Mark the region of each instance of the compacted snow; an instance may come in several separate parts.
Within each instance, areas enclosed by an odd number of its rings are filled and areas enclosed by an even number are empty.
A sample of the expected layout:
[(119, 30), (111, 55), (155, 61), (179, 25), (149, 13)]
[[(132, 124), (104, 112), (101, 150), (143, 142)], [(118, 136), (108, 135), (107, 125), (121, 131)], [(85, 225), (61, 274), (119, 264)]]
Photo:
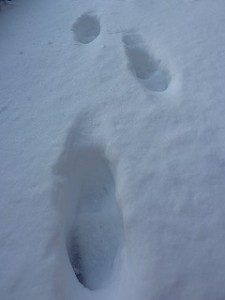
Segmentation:
[(225, 300), (225, 67), (225, 0), (63, 0), (15, 0), (7, 4), (1, 4), (0, 19), (0, 189), (0, 300), (190, 300)]

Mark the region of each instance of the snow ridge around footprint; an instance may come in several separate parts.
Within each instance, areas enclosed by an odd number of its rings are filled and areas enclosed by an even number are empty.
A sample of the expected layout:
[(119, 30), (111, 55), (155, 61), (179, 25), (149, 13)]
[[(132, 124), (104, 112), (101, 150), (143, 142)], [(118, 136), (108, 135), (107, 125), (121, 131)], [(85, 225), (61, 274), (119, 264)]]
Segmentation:
[(94, 290), (102, 288), (108, 285), (114, 273), (116, 261), (119, 255), (123, 239), (123, 227), (122, 214), (116, 199), (116, 182), (110, 167), (110, 162), (106, 156), (102, 147), (94, 142), (87, 141), (85, 136), (73, 126), (67, 139), (64, 150), (54, 168), (55, 186), (55, 199), (59, 204), (63, 224), (65, 233), (65, 245), (69, 261), (79, 282), (85, 287)]
[(80, 16), (72, 26), (72, 30), (74, 34), (74, 39), (79, 42), (83, 44), (88, 44), (95, 40), (98, 36), (100, 34), (100, 30), (101, 30), (99, 21), (97, 17), (89, 13), (84, 13), (84, 14)]
[(151, 54), (147, 51), (144, 43), (141, 37), (134, 33), (126, 33), (122, 39), (126, 53), (129, 63), (129, 67), (133, 75), (137, 78), (140, 83), (148, 89), (154, 92), (160, 92), (164, 91), (168, 88), (170, 80), (169, 72), (162, 66), (161, 61), (157, 59)]

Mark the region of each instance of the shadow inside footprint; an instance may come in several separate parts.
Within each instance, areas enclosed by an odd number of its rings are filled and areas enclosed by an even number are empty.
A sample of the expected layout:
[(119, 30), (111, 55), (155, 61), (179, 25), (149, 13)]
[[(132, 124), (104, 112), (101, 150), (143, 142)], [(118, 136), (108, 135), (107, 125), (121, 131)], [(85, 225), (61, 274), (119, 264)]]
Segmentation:
[(169, 75), (167, 71), (161, 66), (160, 61), (155, 59), (153, 55), (149, 55), (149, 54), (145, 48), (145, 46), (141, 39), (138, 35), (127, 34), (123, 36), (123, 41), (130, 68), (135, 77), (147, 88), (152, 91), (163, 91), (167, 89), (170, 81)]
[(110, 169), (108, 161), (101, 150), (90, 145), (83, 148), (76, 152), (67, 140), (65, 152), (59, 158), (58, 163), (55, 168), (55, 174), (61, 183), (56, 186), (56, 196), (63, 206), (65, 227), (66, 227), (66, 246), (70, 262), (76, 276), (82, 285), (92, 290), (102, 288), (108, 284), (111, 278), (114, 268), (115, 261), (122, 243), (123, 229), (122, 215), (115, 197), (115, 184), (113, 176)]
[(84, 14), (80, 16), (73, 25), (72, 28), (73, 33), (74, 31), (74, 39), (79, 42), (85, 44), (87, 44), (91, 42), (95, 39), (96, 39), (100, 32), (100, 24), (98, 20), (95, 16), (88, 14)]

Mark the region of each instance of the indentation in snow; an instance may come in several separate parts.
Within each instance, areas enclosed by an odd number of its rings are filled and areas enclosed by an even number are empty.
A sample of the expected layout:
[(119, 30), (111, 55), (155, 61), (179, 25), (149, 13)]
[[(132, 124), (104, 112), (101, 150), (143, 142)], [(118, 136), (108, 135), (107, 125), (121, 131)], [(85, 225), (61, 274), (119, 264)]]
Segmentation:
[(168, 71), (163, 68), (160, 61), (154, 58), (152, 54), (150, 55), (146, 49), (144, 44), (140, 36), (136, 34), (126, 34), (122, 38), (126, 52), (127, 57), (130, 65), (130, 68), (135, 77), (147, 88), (152, 91), (157, 92), (163, 91), (167, 89), (169, 84), (170, 78)]
[(81, 42), (79, 43), (87, 44), (91, 42), (95, 39), (96, 39), (100, 32), (100, 24), (97, 18), (94, 16), (90, 14), (87, 13), (80, 16), (73, 25), (72, 28), (73, 33), (74, 31), (74, 36), (75, 40)]
[(115, 181), (110, 168), (109, 162), (101, 148), (91, 143), (86, 145), (81, 145), (82, 141), (76, 134), (76, 130), (72, 129), (66, 142), (64, 150), (55, 168), (56, 181), (55, 182), (55, 193), (56, 201), (59, 201), (62, 208), (61, 212), (65, 226), (65, 234), (66, 246), (70, 262), (76, 276), (82, 285), (92, 290), (98, 289), (106, 286), (109, 282), (112, 276), (114, 270), (115, 260), (119, 254), (123, 236), (123, 226), (122, 215), (115, 196)]

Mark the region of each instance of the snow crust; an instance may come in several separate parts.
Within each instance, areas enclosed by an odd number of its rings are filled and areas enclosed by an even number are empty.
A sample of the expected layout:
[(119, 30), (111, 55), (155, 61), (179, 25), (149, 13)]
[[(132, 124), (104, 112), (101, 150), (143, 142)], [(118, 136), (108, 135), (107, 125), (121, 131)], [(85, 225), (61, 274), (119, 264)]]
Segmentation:
[(225, 300), (224, 269), (225, 227), (225, 117), (225, 69), (224, 0), (114, 0), (110, 1), (96, 0), (42, 0), (34, 1), (17, 0), (7, 5), (2, 4), (0, 14), (0, 189), (0, 300), (22, 299), (76, 300)]

